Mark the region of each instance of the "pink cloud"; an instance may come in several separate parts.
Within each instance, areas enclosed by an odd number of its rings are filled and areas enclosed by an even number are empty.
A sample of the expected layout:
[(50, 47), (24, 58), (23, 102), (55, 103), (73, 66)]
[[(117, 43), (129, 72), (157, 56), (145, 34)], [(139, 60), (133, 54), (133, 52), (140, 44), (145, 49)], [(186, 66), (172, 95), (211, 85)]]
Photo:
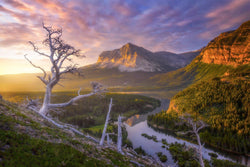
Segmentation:
[(7, 5), (8, 4), (13, 7), (19, 10), (28, 11), (33, 11), (33, 8), (29, 5), (23, 2), (15, 0), (3, 0), (3, 3), (4, 1)]
[(220, 33), (226, 30), (237, 26), (245, 20), (249, 18), (249, 3), (245, 0), (226, 0), (220, 1), (214, 0), (208, 1), (199, 1), (191, 0), (191, 2), (180, 1), (168, 1), (162, 0), (156, 1), (152, 0), (144, 1), (115, 1), (109, 0), (105, 1), (67, 0), (4, 0), (0, 2), (0, 18), (7, 16), (11, 18), (12, 24), (7, 24), (0, 19), (0, 33), (1, 39), (0, 44), (0, 48), (9, 46), (26, 44), (30, 40), (39, 43), (45, 38), (45, 32), (42, 28), (41, 23), (43, 22), (47, 25), (63, 28), (63, 39), (75, 47), (83, 50), (85, 55), (90, 58), (93, 62), (103, 50), (109, 50), (121, 47), (124, 43), (131, 42), (153, 51), (165, 50), (177, 52), (194, 49), (204, 46), (207, 42)]
[(0, 35), (2, 39), (0, 42), (1, 46), (9, 46), (23, 44), (28, 42), (26, 41), (32, 40), (37, 37), (36, 36), (31, 28), (24, 24), (19, 24), (11, 23), (9, 24), (0, 25)]
[[(216, 27), (215, 29), (223, 30), (231, 27), (249, 19), (249, 15), (250, 13), (242, 12), (244, 8), (248, 8), (249, 10), (250, 5), (249, 0), (232, 0), (231, 2), (226, 5), (222, 7), (220, 6), (217, 8), (206, 14), (206, 18), (210, 19), (210, 20), (207, 24), (208, 27)], [(238, 17), (233, 17), (236, 16)]]

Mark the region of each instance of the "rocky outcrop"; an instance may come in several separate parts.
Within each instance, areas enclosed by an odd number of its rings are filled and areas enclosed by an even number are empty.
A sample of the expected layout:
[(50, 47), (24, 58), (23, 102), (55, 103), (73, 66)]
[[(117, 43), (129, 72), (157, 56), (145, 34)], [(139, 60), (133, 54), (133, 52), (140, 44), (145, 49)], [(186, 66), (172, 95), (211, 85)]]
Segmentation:
[(167, 112), (168, 113), (175, 112), (179, 113), (178, 107), (175, 103), (175, 100), (171, 99)]
[(127, 72), (140, 71), (152, 72), (159, 71), (168, 71), (183, 67), (192, 61), (200, 52), (201, 51), (190, 52), (179, 54), (177, 54), (169, 52), (152, 52), (143, 48), (130, 43), (129, 43), (119, 48), (121, 49), (116, 49), (112, 51), (105, 51), (101, 53), (97, 62), (101, 67), (105, 67), (109, 68), (118, 67), (120, 71), (129, 71)]
[(153, 62), (150, 62), (150, 57), (152, 57), (152, 52), (149, 51), (141, 47), (136, 46), (130, 43), (129, 43), (120, 48), (121, 49), (116, 49), (112, 51), (105, 51), (101, 53), (97, 62), (98, 64), (99, 62), (102, 67), (109, 67), (107, 68), (117, 67), (122, 71), (130, 71), (128, 72), (137, 71), (146, 71), (148, 72), (159, 71), (161, 70), (159, 65)]
[(207, 63), (220, 64), (236, 66), (240, 65), (247, 64), (250, 62), (250, 21), (248, 21), (244, 23), (237, 29), (238, 30), (226, 32), (221, 34), (209, 43), (201, 53), (199, 57), (201, 58), (201, 62)]

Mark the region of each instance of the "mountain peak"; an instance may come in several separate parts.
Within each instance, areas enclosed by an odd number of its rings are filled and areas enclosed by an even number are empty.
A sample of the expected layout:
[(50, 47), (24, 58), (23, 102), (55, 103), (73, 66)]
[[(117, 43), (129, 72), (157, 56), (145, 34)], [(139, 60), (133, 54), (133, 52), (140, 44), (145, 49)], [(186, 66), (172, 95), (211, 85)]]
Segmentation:
[(121, 71), (125, 71), (129, 72), (138, 71), (152, 72), (161, 71), (167, 71), (176, 69), (184, 66), (190, 62), (197, 54), (198, 56), (198, 52), (192, 53), (189, 55), (183, 56), (185, 55), (170, 53), (172, 52), (156, 52), (154, 53), (142, 47), (137, 46), (131, 43), (127, 43), (120, 48), (112, 51), (105, 51), (101, 53), (99, 57), (97, 62), (101, 67), (110, 68), (117, 67)]
[(139, 47), (135, 45), (129, 42), (122, 46), (123, 47), (135, 47), (133, 46)]
[(249, 55), (250, 51), (249, 42), (250, 44), (250, 21), (246, 21), (248, 22), (243, 23), (239, 28), (233, 31), (230, 31), (222, 33), (217, 37), (210, 42), (209, 43), (204, 49), (199, 56), (202, 62), (210, 64), (211, 63), (216, 64), (220, 64), (236, 66), (244, 64), (248, 64), (250, 61)]
[(146, 71), (151, 72), (156, 71), (160, 71), (156, 65), (148, 60), (149, 58), (153, 56), (153, 53), (147, 50), (142, 47), (137, 46), (131, 43), (124, 44), (120, 49), (116, 49), (112, 51), (108, 51), (102, 52), (98, 59), (97, 63), (98, 63), (103, 67), (107, 67), (111, 68), (114, 67), (118, 67), (120, 71), (126, 71), (130, 72), (135, 71)]
[(128, 43), (124, 45), (120, 48), (120, 50), (122, 53), (127, 52), (127, 54), (133, 54), (138, 53), (145, 54), (147, 52), (151, 52), (149, 51), (144, 48), (131, 43)]

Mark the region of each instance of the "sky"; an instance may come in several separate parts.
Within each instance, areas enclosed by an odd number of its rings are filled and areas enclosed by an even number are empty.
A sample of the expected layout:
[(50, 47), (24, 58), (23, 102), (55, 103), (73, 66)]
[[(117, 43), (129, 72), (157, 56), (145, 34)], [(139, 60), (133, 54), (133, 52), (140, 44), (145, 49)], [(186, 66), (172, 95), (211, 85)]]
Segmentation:
[(63, 28), (63, 34), (62, 38), (77, 49), (81, 49), (86, 58), (74, 60), (81, 66), (97, 62), (99, 54), (103, 51), (116, 49), (129, 42), (145, 48), (151, 51), (168, 51), (177, 53), (196, 50), (206, 46), (209, 41), (223, 32), (238, 28), (245, 21), (250, 20), (250, 0), (148, 0), (0, 0), (0, 75), (9, 74), (39, 72), (30, 65), (24, 58), (25, 54), (36, 63), (48, 70), (48, 61), (43, 59), (34, 53), (28, 42), (29, 40), (39, 45), (45, 37), (45, 32), (42, 27), (42, 23), (48, 26)]

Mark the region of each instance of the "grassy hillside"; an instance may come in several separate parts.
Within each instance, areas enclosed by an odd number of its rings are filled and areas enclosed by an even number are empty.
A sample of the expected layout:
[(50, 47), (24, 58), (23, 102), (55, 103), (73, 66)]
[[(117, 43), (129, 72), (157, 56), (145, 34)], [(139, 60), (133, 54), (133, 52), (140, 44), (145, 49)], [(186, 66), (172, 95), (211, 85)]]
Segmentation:
[[(129, 156), (120, 154), (113, 148), (103, 148), (85, 138), (83, 138), (65, 130), (59, 129), (51, 124), (35, 113), (15, 104), (6, 101), (0, 100), (0, 159), (1, 157), (0, 166), (7, 166), (9, 167), (20, 166), (73, 166), (134, 166), (135, 165), (129, 161), (136, 161), (147, 166), (151, 166), (150, 161), (137, 155), (133, 158)], [(134, 154), (131, 151), (130, 154)]]
[(178, 92), (182, 90), (192, 84), (198, 81), (211, 79), (212, 78), (223, 75), (227, 70), (232, 69), (232, 67), (230, 66), (221, 65), (213, 64), (207, 64), (200, 62), (199, 62), (196, 57), (192, 63), (185, 67), (174, 71), (163, 74), (158, 74), (152, 77), (151, 76), (151, 80), (155, 82), (159, 89), (163, 89), (169, 93), (169, 97), (173, 96)]

